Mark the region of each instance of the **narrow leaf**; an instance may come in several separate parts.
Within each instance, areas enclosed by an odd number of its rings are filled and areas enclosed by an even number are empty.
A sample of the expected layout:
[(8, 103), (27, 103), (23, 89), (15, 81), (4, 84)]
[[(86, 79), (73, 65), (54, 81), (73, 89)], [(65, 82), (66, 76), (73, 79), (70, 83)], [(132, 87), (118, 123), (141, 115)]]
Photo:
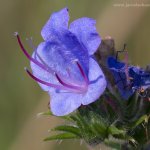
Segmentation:
[(54, 131), (62, 131), (72, 133), (80, 137), (81, 137), (81, 133), (79, 128), (73, 126), (65, 125), (60, 125), (62, 126), (58, 126), (51, 130)]
[(113, 125), (111, 125), (108, 129), (108, 133), (112, 135), (125, 134), (125, 131), (120, 129), (119, 129)]
[[(37, 114), (38, 117), (43, 116), (54, 116), (50, 110), (46, 111), (48, 112), (42, 112)], [(59, 116), (59, 118), (64, 119), (70, 121), (72, 121), (71, 117), (69, 116)]]
[(141, 116), (137, 121), (136, 120), (132, 126), (132, 128), (135, 128), (136, 127), (143, 122), (148, 120), (148, 116), (146, 115)]
[(50, 111), (46, 111), (48, 112), (42, 112), (37, 114), (38, 117), (43, 116), (53, 116), (52, 112)]
[(48, 141), (57, 140), (72, 139), (79, 139), (79, 137), (77, 135), (69, 133), (61, 133), (63, 134), (59, 134), (48, 137), (44, 139), (44, 141)]

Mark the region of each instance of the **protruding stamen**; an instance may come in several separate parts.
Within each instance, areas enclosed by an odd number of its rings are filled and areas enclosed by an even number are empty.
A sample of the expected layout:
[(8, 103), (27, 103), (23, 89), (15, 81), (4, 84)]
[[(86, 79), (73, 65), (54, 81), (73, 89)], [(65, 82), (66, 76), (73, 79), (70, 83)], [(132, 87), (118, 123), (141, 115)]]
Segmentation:
[(38, 82), (47, 86), (51, 87), (62, 90), (67, 90), (69, 89), (62, 86), (53, 84), (42, 80), (36, 77), (26, 68), (25, 69), (25, 70), (31, 78)]
[(21, 49), (27, 58), (38, 66), (42, 68), (44, 70), (50, 73), (53, 73), (52, 70), (48, 69), (50, 68), (44, 67), (46, 66), (42, 64), (35, 59), (30, 56), (24, 47), (18, 34), (19, 33), (15, 33), (15, 37), (16, 36)]
[[(40, 83), (54, 88), (66, 90), (77, 92), (82, 93), (80, 92), (85, 92), (85, 91), (87, 87), (87, 86), (83, 88), (83, 87), (76, 86), (72, 84), (69, 83), (69, 84), (65, 82), (59, 77), (57, 73), (53, 72), (55, 71), (51, 69), (45, 62), (38, 54), (36, 50), (35, 51), (35, 55), (37, 55), (41, 62), (37, 61), (36, 59), (31, 57), (24, 47), (19, 36), (17, 32), (16, 31), (15, 36), (16, 36), (20, 47), (23, 52), (28, 59), (35, 64), (44, 70), (51, 74), (55, 75), (57, 79), (63, 86), (59, 86), (59, 85), (52, 84), (48, 82), (41, 80), (33, 75), (28, 69), (25, 69), (26, 71), (29, 75), (29, 76), (35, 80)], [(79, 63), (78, 65), (80, 70), (86, 82), (86, 84), (88, 80), (81, 66), (80, 65)]]
[(78, 61), (76, 62), (79, 69), (87, 85), (89, 84), (89, 81), (86, 74), (85, 73), (83, 69), (79, 63)]
[(14, 36), (17, 36), (18, 34), (18, 32), (14, 32)]
[(68, 88), (69, 88), (81, 91), (81, 92), (86, 90), (81, 87), (69, 84), (65, 83), (59, 76), (56, 72), (55, 75), (58, 81), (64, 86)]

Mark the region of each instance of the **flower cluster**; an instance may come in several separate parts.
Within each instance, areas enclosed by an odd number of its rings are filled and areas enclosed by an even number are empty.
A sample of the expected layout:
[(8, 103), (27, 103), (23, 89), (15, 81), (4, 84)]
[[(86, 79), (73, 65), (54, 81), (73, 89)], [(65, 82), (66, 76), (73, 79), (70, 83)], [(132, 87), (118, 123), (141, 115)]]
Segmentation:
[[(115, 84), (116, 84), (121, 95), (124, 99), (128, 100), (130, 96), (131, 96), (137, 91), (141, 97), (147, 97), (147, 90), (149, 89), (150, 85), (150, 72), (149, 72), (145, 69), (143, 69), (138, 66), (128, 65), (127, 62), (122, 62), (117, 60), (117, 58), (112, 57), (108, 57), (107, 63), (109, 68), (112, 72), (115, 80)], [(127, 57), (127, 54), (126, 55)]]

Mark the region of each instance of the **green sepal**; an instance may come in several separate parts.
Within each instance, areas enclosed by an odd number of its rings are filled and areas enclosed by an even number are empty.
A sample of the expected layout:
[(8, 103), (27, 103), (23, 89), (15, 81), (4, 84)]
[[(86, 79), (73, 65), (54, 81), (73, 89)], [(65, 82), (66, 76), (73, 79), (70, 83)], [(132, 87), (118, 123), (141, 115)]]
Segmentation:
[(147, 124), (149, 117), (150, 116), (144, 115), (142, 116), (137, 120), (133, 123), (131, 127), (134, 128), (141, 124), (142, 122), (146, 122)]
[(61, 131), (71, 133), (76, 135), (80, 137), (82, 137), (81, 134), (80, 129), (77, 127), (72, 126), (68, 125), (62, 125), (58, 126), (52, 129), (51, 131)]
[(119, 135), (120, 134), (125, 135), (126, 132), (124, 130), (120, 129), (119, 129), (113, 125), (111, 125), (108, 129), (108, 133), (111, 135)]
[(53, 135), (46, 138), (43, 140), (46, 141), (58, 140), (71, 139), (80, 139), (80, 137), (74, 134), (70, 133), (60, 133), (62, 134)]

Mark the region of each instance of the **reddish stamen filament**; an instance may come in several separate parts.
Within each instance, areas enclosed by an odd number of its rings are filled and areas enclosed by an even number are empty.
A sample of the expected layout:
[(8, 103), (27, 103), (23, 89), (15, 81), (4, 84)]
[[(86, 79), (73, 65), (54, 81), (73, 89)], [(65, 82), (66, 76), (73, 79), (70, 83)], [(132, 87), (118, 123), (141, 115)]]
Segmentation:
[(58, 81), (64, 86), (68, 87), (69, 88), (76, 89), (84, 91), (85, 90), (85, 86), (84, 88), (77, 86), (71, 85), (66, 83), (61, 79), (57, 73), (55, 73), (55, 75)]
[(80, 62), (76, 62), (79, 69), (87, 85), (89, 84), (89, 81), (86, 74), (85, 73), (83, 69), (79, 63)]
[(46, 81), (41, 80), (33, 75), (26, 67), (25, 69), (26, 71), (30, 77), (36, 81), (48, 86), (50, 86), (56, 88), (63, 88), (61, 86), (49, 83), (50, 82), (44, 82)]
[(63, 86), (53, 84), (42, 80), (36, 77), (26, 68), (25, 69), (26, 71), (31, 78), (36, 81), (47, 86), (62, 90), (65, 90), (73, 92), (78, 92), (76, 93), (84, 92), (80, 89), (76, 89), (74, 88), (70, 89), (72, 88), (67, 88)]
[[(70, 84), (65, 83), (59, 76), (59, 75), (52, 70), (43, 60), (40, 56), (39, 56), (37, 52), (34, 54), (37, 54), (37, 55), (41, 61), (43, 63), (41, 63), (35, 59), (30, 56), (24, 47), (18, 34), (17, 32), (16, 36), (20, 47), (23, 52), (27, 58), (38, 66), (42, 68), (44, 70), (50, 73), (51, 74), (55, 74), (55, 75), (57, 79), (63, 86), (61, 86), (49, 83), (50, 82), (46, 82), (42, 80), (41, 80), (33, 75), (29, 70), (25, 69), (28, 74), (30, 77), (38, 82), (39, 82), (45, 85), (53, 87), (59, 89), (67, 89), (67, 91), (69, 87), (71, 91), (71, 88), (74, 92), (74, 89), (77, 93), (77, 91), (80, 92), (85, 92), (86, 89), (87, 91), (88, 82), (89, 82), (87, 77), (82, 68), (80, 64), (77, 61), (77, 65), (85, 81), (86, 85), (84, 88), (82, 87), (77, 86)], [(65, 88), (66, 86), (68, 88)], [(63, 87), (64, 85), (65, 87)]]
[(35, 59), (30, 56), (24, 47), (18, 34), (16, 34), (17, 39), (20, 47), (23, 52), (28, 59), (40, 67), (44, 70), (50, 73), (53, 73), (52, 69), (51, 71), (50, 68), (47, 68), (42, 64)]

